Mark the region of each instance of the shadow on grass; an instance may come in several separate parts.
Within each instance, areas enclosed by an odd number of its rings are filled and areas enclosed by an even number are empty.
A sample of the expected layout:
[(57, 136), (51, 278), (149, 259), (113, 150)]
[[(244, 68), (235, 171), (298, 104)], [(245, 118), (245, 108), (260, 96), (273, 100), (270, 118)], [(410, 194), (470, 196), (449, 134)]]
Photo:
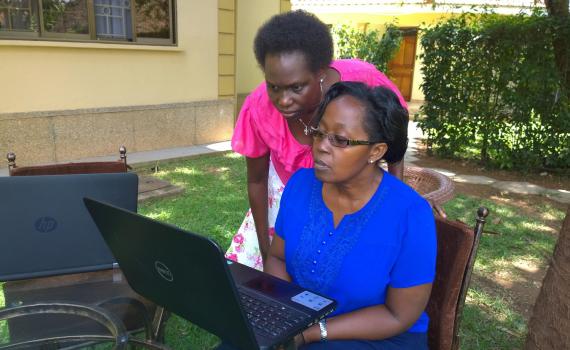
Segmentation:
[(498, 349), (521, 349), (523, 344), (526, 331), (526, 324), (524, 318), (518, 313), (513, 311), (509, 306), (509, 302), (503, 297), (496, 295), (491, 295), (477, 287), (469, 290), (467, 301), (463, 310), (463, 315), (459, 333), (462, 350), (476, 350), (483, 349), (487, 350)]
[[(464, 195), (459, 195), (445, 205), (445, 209), (450, 219), (457, 219), (466, 223), (470, 226), (474, 226), (477, 208), (483, 205), (489, 208), (490, 212), (485, 228), (485, 232), (494, 232), (498, 234), (483, 234), (476, 262), (476, 268), (482, 272), (493, 273), (500, 269), (508, 268), (515, 261), (529, 261), (540, 266), (543, 262), (551, 256), (557, 236), (546, 232), (540, 228), (546, 224), (539, 219), (521, 215), (517, 207), (504, 204), (497, 204), (492, 201)], [(550, 218), (557, 218), (564, 214), (558, 208), (548, 207), (544, 216)]]
[[(162, 165), (160, 171), (154, 175), (184, 188), (184, 193), (173, 198), (166, 198), (144, 203), (138, 210), (142, 214), (212, 238), (218, 242), (222, 248), (228, 247), (233, 235), (237, 230), (244, 218), (248, 205), (246, 186), (246, 166), (244, 158), (229, 152), (215, 155), (207, 155)], [(218, 338), (176, 315), (172, 315), (168, 322), (166, 330), (166, 344), (173, 349), (213, 349), (219, 342)]]
[(139, 211), (144, 215), (173, 224), (187, 230), (206, 235), (214, 239), (223, 247), (229, 246), (231, 238), (241, 223), (248, 208), (246, 185), (245, 160), (241, 157), (236, 157), (232, 152), (215, 156), (205, 156), (165, 165), (155, 176), (185, 188), (185, 193), (174, 198), (167, 198), (149, 202), (142, 205)]

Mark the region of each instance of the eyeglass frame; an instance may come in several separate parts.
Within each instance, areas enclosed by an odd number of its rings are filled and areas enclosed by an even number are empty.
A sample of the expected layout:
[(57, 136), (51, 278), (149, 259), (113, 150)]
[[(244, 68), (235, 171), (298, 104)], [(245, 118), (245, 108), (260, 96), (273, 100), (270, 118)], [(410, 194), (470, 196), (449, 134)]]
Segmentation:
[[(312, 139), (318, 138), (323, 139), (326, 137), (331, 145), (338, 148), (347, 148), (348, 146), (363, 145), (372, 145), (384, 142), (383, 141), (379, 141), (359, 140), (349, 139), (343, 136), (338, 135), (330, 133), (325, 133), (317, 127), (311, 126), (309, 128), (309, 134), (314, 138)], [(342, 140), (346, 140), (346, 144), (338, 143), (338, 137)], [(336, 137), (337, 141), (333, 141)]]

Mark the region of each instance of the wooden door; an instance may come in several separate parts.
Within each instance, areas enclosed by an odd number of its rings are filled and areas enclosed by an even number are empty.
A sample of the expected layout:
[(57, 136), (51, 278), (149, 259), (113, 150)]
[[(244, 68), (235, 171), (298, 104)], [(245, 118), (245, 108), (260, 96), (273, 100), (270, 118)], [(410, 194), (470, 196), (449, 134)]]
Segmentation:
[(396, 84), (406, 101), (410, 101), (412, 92), (414, 70), (414, 66), (416, 54), (417, 32), (417, 28), (401, 28), (403, 35), (402, 42), (399, 50), (394, 57), (388, 64), (388, 74), (391, 80)]

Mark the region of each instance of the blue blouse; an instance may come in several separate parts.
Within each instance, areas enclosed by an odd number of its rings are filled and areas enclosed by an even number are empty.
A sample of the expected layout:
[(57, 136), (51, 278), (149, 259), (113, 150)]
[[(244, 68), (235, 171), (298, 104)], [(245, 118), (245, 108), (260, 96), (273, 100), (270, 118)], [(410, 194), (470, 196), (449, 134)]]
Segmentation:
[[(339, 305), (332, 315), (342, 314), (366, 307), (385, 303), (387, 287), (404, 288), (434, 282), (436, 253), (437, 248), (433, 213), (427, 201), (400, 180), (385, 172), (376, 192), (365, 206), (356, 212), (345, 216), (335, 229), (332, 212), (325, 205), (322, 195), (323, 183), (316, 178), (313, 169), (300, 169), (289, 179), (282, 196), (275, 228), (276, 232), (285, 242), (285, 258), (287, 271), (295, 283), (336, 299)], [(428, 327), (428, 315), (424, 312), (408, 332), (426, 332)]]

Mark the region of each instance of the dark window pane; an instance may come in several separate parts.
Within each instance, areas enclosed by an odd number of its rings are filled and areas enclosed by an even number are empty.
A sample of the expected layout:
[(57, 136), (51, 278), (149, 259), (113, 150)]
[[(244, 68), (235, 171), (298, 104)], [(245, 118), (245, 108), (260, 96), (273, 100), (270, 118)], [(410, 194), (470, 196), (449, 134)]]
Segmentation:
[(0, 0), (0, 31), (37, 31), (37, 19), (36, 15), (37, 11), (37, 7), (29, 0)]
[(94, 3), (95, 8), (96, 28), (97, 38), (132, 40), (132, 30), (131, 5), (129, 0), (95, 0)]
[(159, 38), (170, 39), (170, 29), (171, 21), (169, 7), (170, 0), (135, 0), (136, 16), (136, 29), (137, 37), (145, 38)]
[(42, 0), (44, 24), (45, 30), (49, 32), (60, 33), (88, 34), (89, 30), (88, 25), (87, 0)]

